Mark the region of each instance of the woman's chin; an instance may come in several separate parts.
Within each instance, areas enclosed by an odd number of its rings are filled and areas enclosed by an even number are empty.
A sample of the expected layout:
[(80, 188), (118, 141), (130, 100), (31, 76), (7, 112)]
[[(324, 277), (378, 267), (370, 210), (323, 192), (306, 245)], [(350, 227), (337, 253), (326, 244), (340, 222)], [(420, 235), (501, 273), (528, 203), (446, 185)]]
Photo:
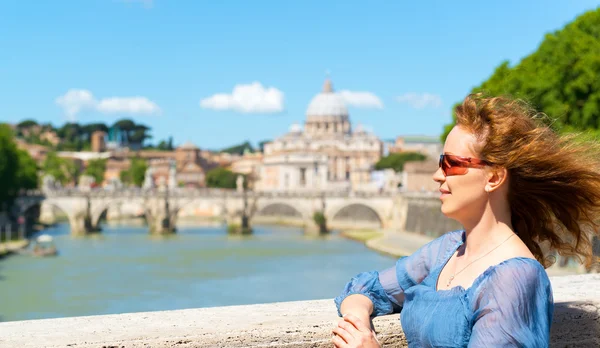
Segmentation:
[(442, 203), (441, 208), (441, 212), (447, 217), (451, 219), (454, 211), (451, 206), (447, 202), (446, 204)]

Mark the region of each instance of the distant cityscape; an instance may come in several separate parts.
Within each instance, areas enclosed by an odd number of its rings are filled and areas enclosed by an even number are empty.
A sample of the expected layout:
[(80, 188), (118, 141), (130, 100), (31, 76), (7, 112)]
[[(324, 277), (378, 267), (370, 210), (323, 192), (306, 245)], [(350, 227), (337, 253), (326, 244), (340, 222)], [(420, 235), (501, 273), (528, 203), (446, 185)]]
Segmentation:
[[(12, 126), (16, 133), (18, 147), (27, 151), (40, 166), (46, 161), (49, 153), (54, 152), (57, 157), (72, 161), (81, 173), (95, 162), (102, 161), (102, 173), (90, 184), (96, 187), (117, 188), (125, 184), (123, 174), (129, 172), (134, 161), (144, 161), (145, 177), (149, 175), (156, 186), (171, 183), (180, 187), (205, 187), (211, 185), (207, 181), (207, 173), (214, 169), (221, 168), (237, 175), (242, 175), (246, 178), (248, 187), (257, 191), (300, 191), (329, 190), (362, 191), (402, 190), (407, 191), (429, 191), (438, 189), (431, 176), (437, 167), (437, 156), (443, 151), (439, 137), (417, 136), (398, 136), (394, 141), (383, 141), (360, 125), (353, 126), (343, 98), (335, 92), (332, 82), (328, 79), (324, 82), (321, 92), (314, 96), (308, 105), (304, 125), (292, 124), (288, 132), (270, 141), (262, 142), (256, 150), (248, 142), (219, 151), (203, 150), (191, 141), (173, 147), (173, 138), (161, 141), (155, 146), (142, 145), (149, 136), (148, 128), (125, 119), (110, 127), (99, 124), (87, 125), (83, 132), (86, 140), (68, 141), (68, 134), (60, 134), (49, 125), (40, 125), (33, 121), (28, 121)], [(382, 159), (397, 154), (415, 154), (422, 154), (419, 160), (407, 162), (401, 169), (385, 168)], [(63, 183), (67, 186), (75, 186), (82, 183), (74, 181)]]

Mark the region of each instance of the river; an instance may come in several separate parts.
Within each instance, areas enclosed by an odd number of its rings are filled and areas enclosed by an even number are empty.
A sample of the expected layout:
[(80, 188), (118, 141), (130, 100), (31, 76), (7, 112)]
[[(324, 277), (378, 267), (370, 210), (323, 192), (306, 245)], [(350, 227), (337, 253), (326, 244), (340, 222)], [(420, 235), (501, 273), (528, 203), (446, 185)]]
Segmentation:
[(300, 228), (272, 226), (256, 226), (254, 235), (246, 237), (228, 236), (224, 227), (181, 227), (174, 236), (162, 237), (149, 236), (146, 227), (104, 225), (101, 234), (85, 238), (70, 237), (68, 224), (60, 224), (43, 232), (53, 236), (60, 255), (54, 258), (38, 258), (22, 255), (13, 255), (0, 260), (0, 321), (6, 321), (163, 310), (331, 298), (338, 295), (347, 281), (358, 272), (392, 266), (394, 259), (377, 254), (359, 243), (341, 237), (336, 233), (323, 237), (306, 237)]

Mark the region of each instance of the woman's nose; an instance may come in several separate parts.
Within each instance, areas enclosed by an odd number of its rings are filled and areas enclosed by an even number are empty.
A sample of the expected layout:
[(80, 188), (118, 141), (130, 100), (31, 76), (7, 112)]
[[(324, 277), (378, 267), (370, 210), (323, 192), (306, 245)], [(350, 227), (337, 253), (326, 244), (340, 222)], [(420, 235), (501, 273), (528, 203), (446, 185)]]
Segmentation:
[(433, 179), (435, 182), (442, 183), (445, 181), (445, 176), (441, 168), (439, 168), (434, 172), (433, 177)]

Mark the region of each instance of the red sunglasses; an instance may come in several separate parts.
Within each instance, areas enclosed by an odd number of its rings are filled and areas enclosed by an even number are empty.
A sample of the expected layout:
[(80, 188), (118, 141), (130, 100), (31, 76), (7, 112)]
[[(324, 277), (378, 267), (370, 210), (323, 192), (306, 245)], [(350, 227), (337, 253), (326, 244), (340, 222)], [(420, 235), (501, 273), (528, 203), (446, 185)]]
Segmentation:
[(458, 156), (454, 155), (442, 154), (439, 159), (439, 166), (442, 170), (445, 176), (459, 175), (463, 175), (467, 173), (469, 168), (478, 168), (491, 165), (491, 163), (487, 161), (474, 158)]

